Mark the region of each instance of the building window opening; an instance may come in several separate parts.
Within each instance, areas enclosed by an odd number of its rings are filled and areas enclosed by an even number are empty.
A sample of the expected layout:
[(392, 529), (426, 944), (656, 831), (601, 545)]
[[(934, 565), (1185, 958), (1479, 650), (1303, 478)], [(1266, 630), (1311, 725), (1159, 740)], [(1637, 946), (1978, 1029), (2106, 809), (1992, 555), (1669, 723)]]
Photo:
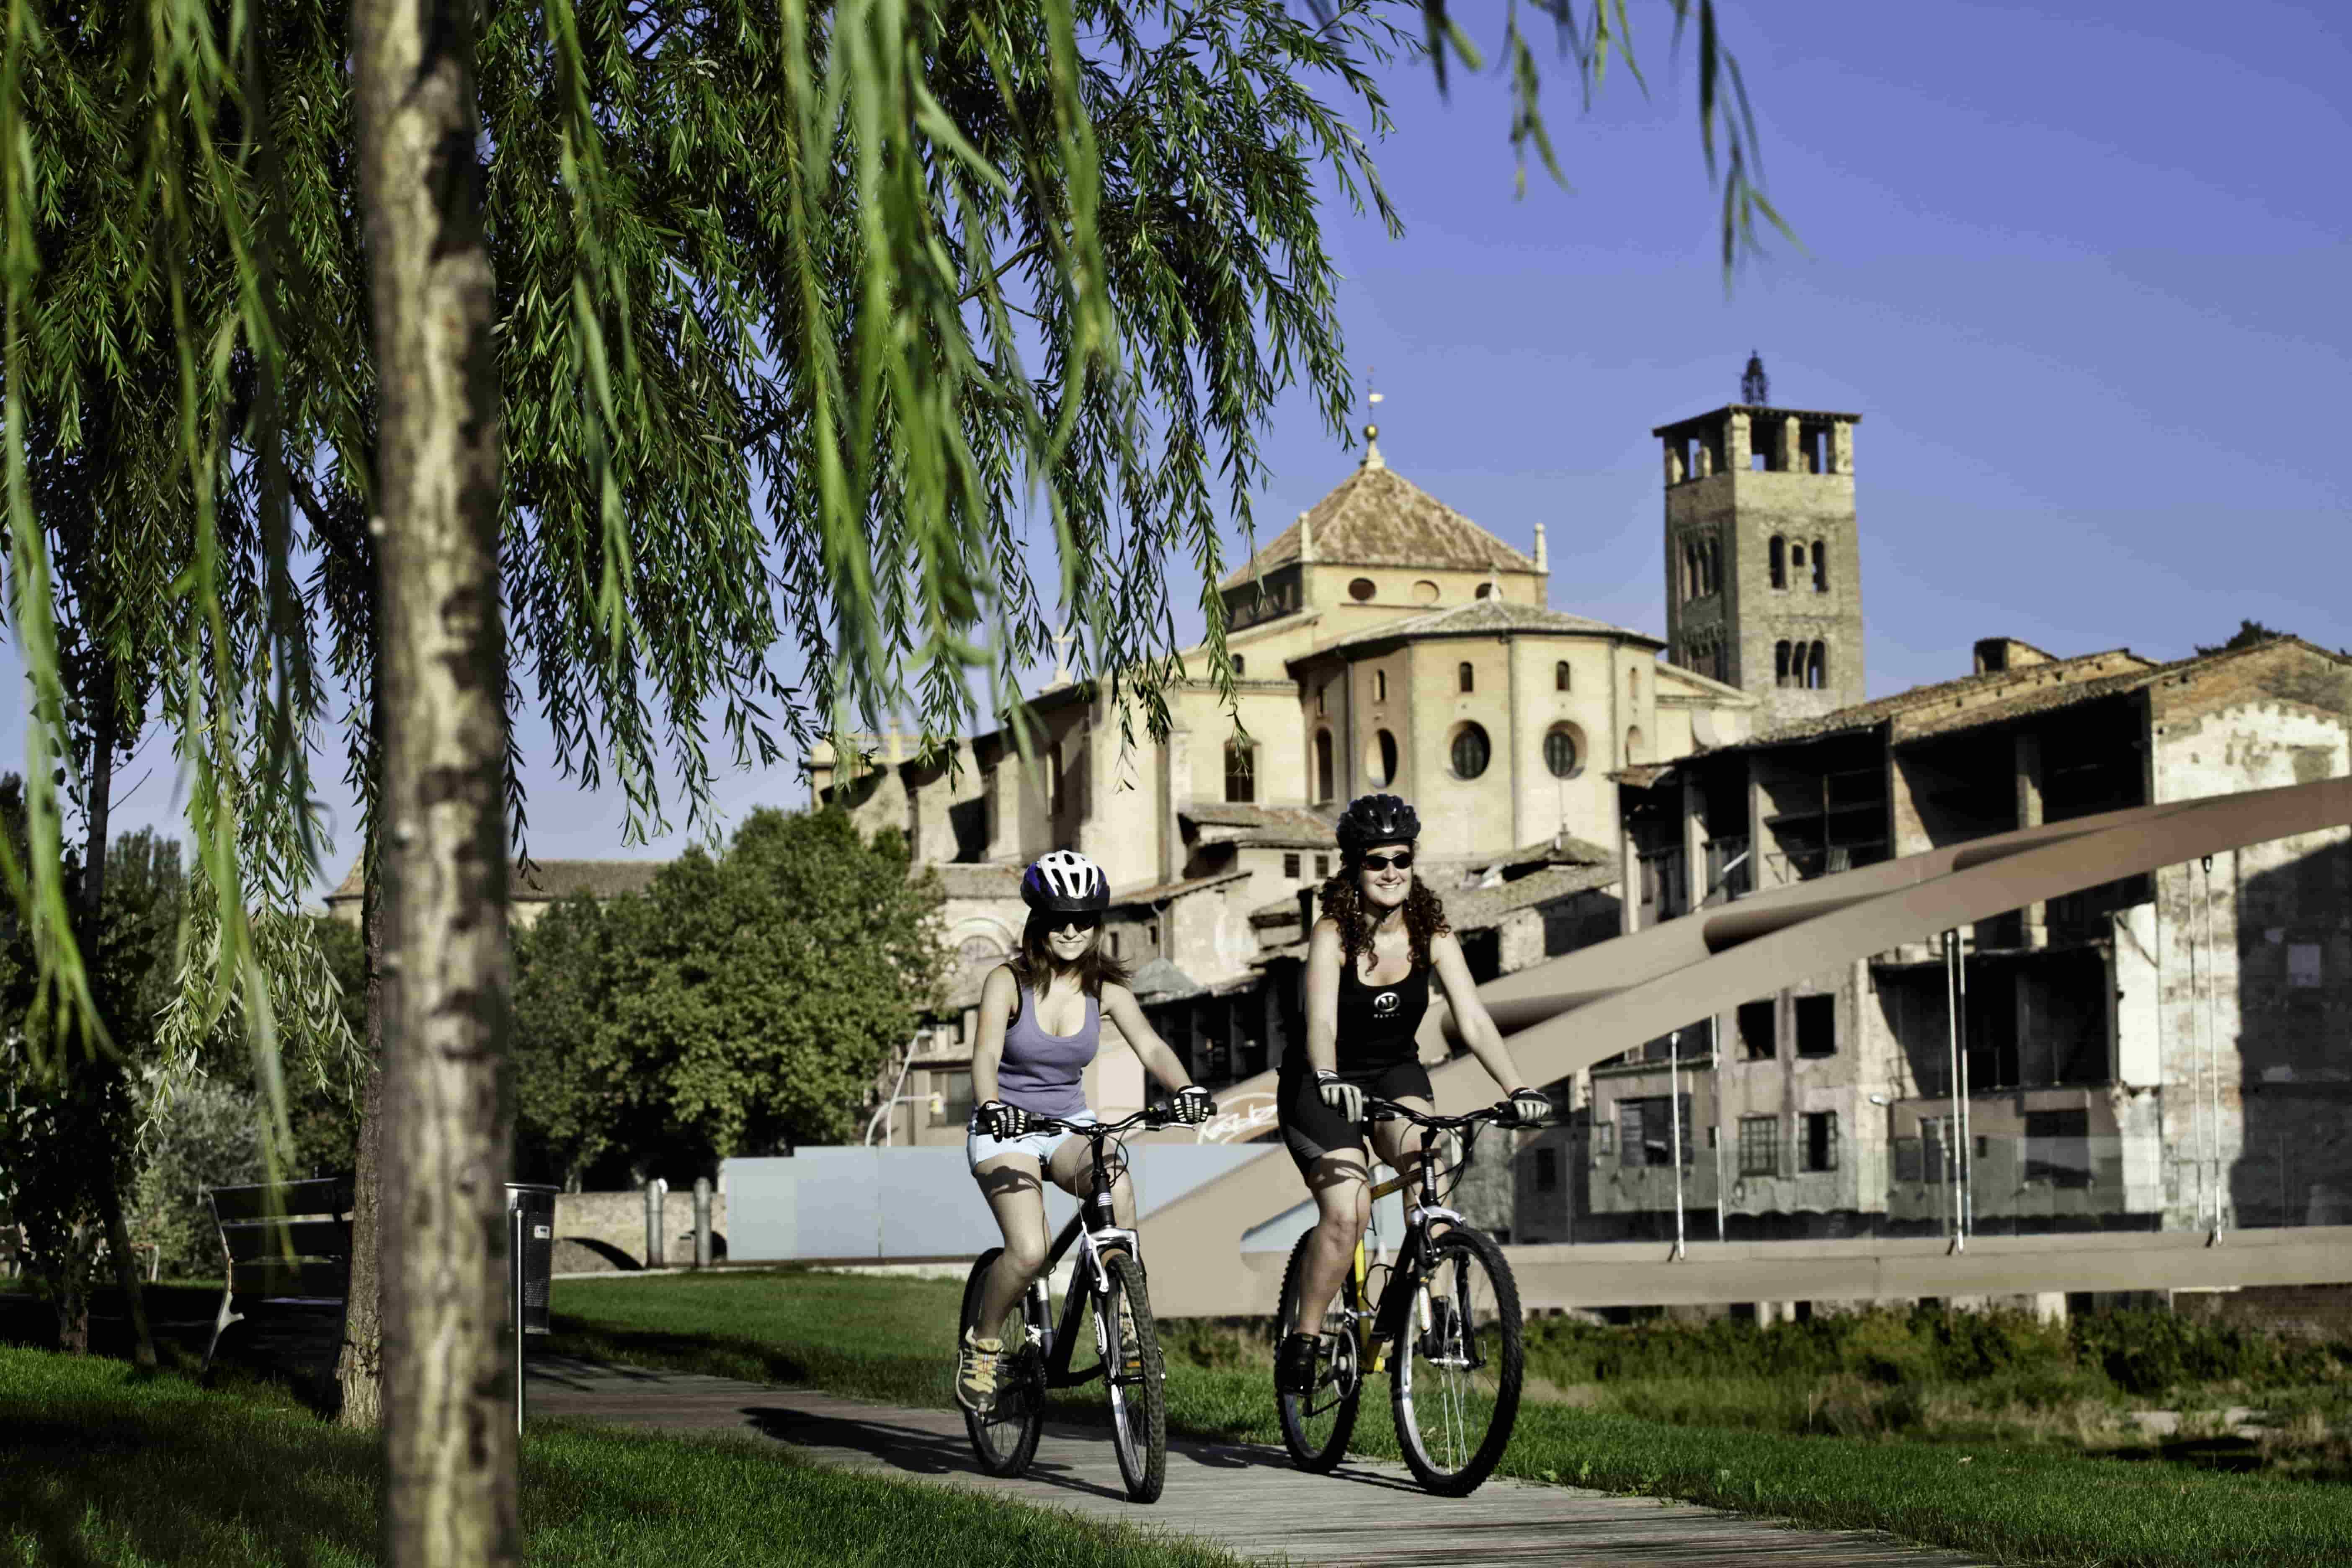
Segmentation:
[(1555, 1193), (1559, 1186), (1559, 1161), (1557, 1149), (1543, 1147), (1534, 1151), (1534, 1179), (1536, 1191), (1540, 1194)]
[[(1618, 1104), (1618, 1146), (1622, 1167), (1672, 1167), (1676, 1129), (1669, 1121), (1669, 1097), (1657, 1096), (1622, 1100)], [(1682, 1163), (1685, 1167), (1693, 1164), (1696, 1149), (1691, 1128), (1689, 1094), (1676, 1097)]]
[(1779, 687), (1786, 687), (1790, 684), (1791, 644), (1786, 639), (1775, 642), (1775, 684)]
[(1780, 1175), (1779, 1118), (1772, 1116), (1755, 1116), (1739, 1119), (1738, 1148), (1738, 1174), (1742, 1177)]
[(1376, 594), (1376, 586), (1371, 579), (1360, 577), (1351, 581), (1348, 588), (1351, 598), (1359, 602), (1370, 601)]
[(1719, 541), (1711, 539), (1706, 542), (1703, 557), (1706, 579), (1705, 591), (1711, 595), (1720, 590), (1720, 549)]
[(1835, 995), (1832, 994), (1800, 995), (1793, 1000), (1797, 1056), (1815, 1058), (1835, 1055), (1836, 1047)]
[(1815, 592), (1827, 592), (1828, 585), (1823, 542), (1817, 540), (1813, 542), (1811, 555), (1812, 574), (1812, 586)]
[(1547, 769), (1555, 778), (1565, 779), (1575, 776), (1580, 770), (1580, 761), (1576, 737), (1572, 730), (1564, 727), (1554, 729), (1546, 734), (1543, 741), (1543, 756)]
[(1825, 474), (1829, 471), (1827, 431), (1817, 428), (1804, 433), (1802, 438), (1807, 453), (1810, 471), (1816, 474)]
[(1457, 668), (1458, 690), (1463, 693), (1472, 693), (1475, 689), (1475, 671), (1472, 664), (1465, 661), (1460, 663)]
[(1629, 729), (1626, 735), (1625, 759), (1630, 763), (1636, 763), (1645, 760), (1645, 742), (1643, 731), (1637, 726)]
[(1631, 700), (1638, 702), (1640, 695), (1640, 671), (1636, 669), (1628, 669), (1628, 693)]
[(1810, 689), (1822, 689), (1826, 688), (1827, 669), (1825, 645), (1819, 640), (1809, 644), (1806, 658), (1804, 686)]
[(1316, 775), (1318, 802), (1328, 802), (1334, 795), (1334, 745), (1330, 731), (1327, 730), (1317, 732), (1315, 744)]
[(1803, 542), (1800, 542), (1790, 546), (1790, 562), (1792, 568), (1801, 571), (1805, 564), (1806, 548)]
[(1302, 872), (1302, 858), (1299, 853), (1288, 852), (1283, 856), (1283, 875), (1289, 879), (1296, 880), (1300, 879)]
[(1768, 549), (1768, 562), (1770, 587), (1776, 590), (1785, 589), (1787, 585), (1787, 545), (1783, 536), (1774, 535), (1769, 542)]
[(1555, 692), (1568, 692), (1571, 690), (1571, 677), (1570, 664), (1564, 660), (1555, 663)]
[(1801, 1121), (1800, 1169), (1807, 1173), (1832, 1172), (1838, 1169), (1839, 1142), (1838, 1121), (1835, 1111), (1804, 1113)]
[(1314, 857), (1314, 866), (1315, 875), (1318, 880), (1327, 879), (1330, 873), (1330, 857), (1327, 854), (1318, 854)]
[(1243, 677), (1245, 672), (1245, 660), (1244, 656), (1235, 654), (1231, 656), (1231, 661), (1234, 676), (1238, 679)]
[(1475, 599), (1485, 600), (1493, 597), (1496, 586), (1491, 581), (1478, 584), (1475, 592)]
[(1115, 959), (1122, 958), (1122, 933), (1117, 931), (1113, 931), (1108, 933), (1108, 942), (1111, 956)]
[(1484, 773), (1490, 761), (1490, 746), (1487, 735), (1482, 727), (1475, 723), (1466, 723), (1456, 734), (1450, 748), (1453, 771), (1458, 778), (1465, 780), (1475, 779)]
[(1155, 951), (1159, 948), (1160, 941), (1160, 927), (1159, 921), (1151, 921), (1147, 924), (1147, 940), (1150, 947)]
[(1773, 1059), (1777, 1051), (1775, 999), (1766, 998), (1742, 1004), (1736, 1012), (1736, 1028), (1747, 1060)]
[(1373, 674), (1374, 700), (1375, 703), (1384, 703), (1387, 697), (1387, 678), (1384, 670), (1377, 670)]
[(1224, 752), (1224, 798), (1229, 803), (1252, 803), (1255, 798), (1255, 747), (1239, 742), (1228, 742)]
[(1329, 684), (1327, 682), (1318, 688), (1316, 697), (1316, 710), (1318, 717), (1327, 714), (1327, 696)]
[(2080, 1188), (2091, 1186), (2093, 1174), (2089, 1148), (2089, 1110), (2077, 1109), (2025, 1112), (2024, 1179), (2029, 1182), (2042, 1181), (2061, 1188)]
[(1398, 760), (1398, 747), (1392, 733), (1384, 729), (1376, 732), (1365, 760), (1368, 782), (1374, 790), (1390, 787), (1395, 781)]

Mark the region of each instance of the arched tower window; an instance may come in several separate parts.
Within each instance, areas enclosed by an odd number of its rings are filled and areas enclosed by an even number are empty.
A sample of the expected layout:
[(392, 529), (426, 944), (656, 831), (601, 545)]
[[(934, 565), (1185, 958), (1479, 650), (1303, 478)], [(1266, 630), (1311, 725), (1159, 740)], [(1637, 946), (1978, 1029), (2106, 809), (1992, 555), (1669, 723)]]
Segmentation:
[(1775, 686), (1785, 687), (1790, 684), (1791, 644), (1784, 639), (1775, 643)]
[(1465, 661), (1460, 663), (1457, 668), (1458, 689), (1463, 693), (1471, 693), (1475, 688), (1475, 671), (1471, 663)]
[(1787, 585), (1787, 546), (1783, 536), (1776, 535), (1769, 540), (1768, 553), (1769, 585), (1774, 589), (1785, 589)]
[(1826, 592), (1828, 588), (1825, 554), (1822, 541), (1815, 540), (1812, 545), (1811, 558), (1812, 565), (1812, 586), (1815, 592)]
[(1331, 733), (1328, 729), (1317, 731), (1315, 742), (1317, 796), (1318, 802), (1328, 802), (1334, 796), (1334, 745)]
[(1555, 692), (1567, 692), (1571, 690), (1570, 666), (1566, 660), (1556, 661), (1555, 669)]
[(1826, 689), (1827, 665), (1825, 643), (1814, 640), (1810, 646), (1807, 661), (1805, 684), (1808, 689)]
[(1387, 679), (1385, 670), (1375, 671), (1373, 676), (1374, 700), (1376, 703), (1384, 702), (1387, 696)]
[(1705, 594), (1713, 595), (1720, 590), (1719, 542), (1710, 538), (1703, 547), (1702, 559)]

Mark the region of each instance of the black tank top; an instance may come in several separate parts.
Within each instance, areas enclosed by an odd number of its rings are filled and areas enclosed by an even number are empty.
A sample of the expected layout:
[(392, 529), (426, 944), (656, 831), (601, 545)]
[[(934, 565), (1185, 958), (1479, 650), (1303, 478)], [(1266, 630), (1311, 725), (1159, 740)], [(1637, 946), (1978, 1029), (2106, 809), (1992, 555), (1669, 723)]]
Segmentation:
[(1357, 963), (1344, 961), (1337, 997), (1336, 1037), (1337, 1068), (1345, 1074), (1396, 1067), (1417, 1059), (1416, 1034), (1427, 1009), (1429, 969), (1416, 965), (1402, 981), (1369, 986), (1359, 976)]

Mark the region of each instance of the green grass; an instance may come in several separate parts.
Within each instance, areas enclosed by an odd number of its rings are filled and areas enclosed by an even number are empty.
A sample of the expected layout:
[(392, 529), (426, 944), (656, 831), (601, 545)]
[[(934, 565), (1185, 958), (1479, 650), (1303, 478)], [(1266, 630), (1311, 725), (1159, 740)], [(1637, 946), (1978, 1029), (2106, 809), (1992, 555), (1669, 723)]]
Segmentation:
[[(2090, 1458), (2052, 1447), (1935, 1443), (1892, 1436), (1839, 1437), (1667, 1423), (1552, 1403), (1523, 1406), (1503, 1472), (1544, 1480), (1677, 1498), (1833, 1528), (1873, 1528), (2012, 1563), (2097, 1563), (2105, 1568), (2211, 1568), (2214, 1563), (2287, 1565), (2352, 1560), (2352, 1487), (2269, 1473), (2230, 1474), (2157, 1458)], [(558, 1281), (553, 1289), (559, 1332), (547, 1348), (567, 1353), (814, 1386), (866, 1398), (935, 1406), (950, 1403), (950, 1356), (959, 1284), (782, 1270), (625, 1281)], [(1200, 1325), (1170, 1325), (1169, 1411), (1171, 1429), (1202, 1436), (1278, 1443), (1268, 1376)], [(1395, 1456), (1384, 1379), (1369, 1388), (1354, 1447), (1362, 1453)], [(1069, 1396), (1074, 1415), (1096, 1411), (1099, 1403)]]
[[(377, 1562), (379, 1449), (373, 1438), (330, 1428), (266, 1384), (207, 1391), (174, 1375), (141, 1379), (119, 1362), (0, 1347), (0, 1564), (178, 1565), (204, 1568), (283, 1564), (333, 1568)], [(529, 1563), (622, 1568), (709, 1568), (779, 1564), (811, 1568), (1066, 1564), (1124, 1568), (1228, 1568), (1237, 1560), (1211, 1547), (919, 1483), (826, 1469), (794, 1459), (778, 1446), (734, 1438), (681, 1439), (548, 1423), (535, 1424), (524, 1446), (521, 1500)]]

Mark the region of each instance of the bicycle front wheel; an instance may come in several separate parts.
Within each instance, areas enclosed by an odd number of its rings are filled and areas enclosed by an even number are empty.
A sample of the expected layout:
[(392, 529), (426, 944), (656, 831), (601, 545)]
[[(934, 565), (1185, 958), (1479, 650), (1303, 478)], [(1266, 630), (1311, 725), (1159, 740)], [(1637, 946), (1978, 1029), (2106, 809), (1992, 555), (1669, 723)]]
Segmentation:
[(1410, 1309), (1395, 1346), (1391, 1394), (1395, 1424), (1403, 1458), (1423, 1487), (1442, 1496), (1465, 1496), (1481, 1485), (1499, 1461), (1511, 1434), (1521, 1393), (1522, 1351), (1520, 1310), (1514, 1280), (1498, 1246), (1484, 1234), (1458, 1226), (1432, 1241), (1410, 1286)]
[(1103, 1256), (1109, 1289), (1094, 1301), (1112, 1420), (1114, 1447), (1130, 1500), (1147, 1504), (1159, 1499), (1164, 1484), (1166, 1455), (1164, 1367), (1140, 1263), (1128, 1252), (1114, 1247)]
[(1001, 1478), (1017, 1477), (1027, 1470), (1041, 1437), (1045, 1394), (1041, 1357), (1029, 1333), (1027, 1290), (1020, 1296), (1000, 1323), (979, 1323), (983, 1282), (1002, 1251), (1001, 1247), (983, 1251), (969, 1273), (960, 1316), (959, 1343), (963, 1327), (976, 1327), (981, 1337), (998, 1337), (1005, 1349), (1000, 1364), (995, 1404), (986, 1415), (964, 1409), (967, 1430), (979, 1463), (985, 1473)]
[[(1286, 1449), (1300, 1468), (1318, 1474), (1331, 1471), (1344, 1456), (1357, 1419), (1362, 1381), (1351, 1310), (1357, 1306), (1353, 1274), (1347, 1274), (1331, 1300), (1325, 1303), (1325, 1350), (1318, 1357), (1314, 1385), (1304, 1394), (1277, 1392), (1278, 1419)], [(1278, 1348), (1307, 1317), (1300, 1300), (1307, 1254), (1316, 1237), (1311, 1231), (1297, 1241), (1286, 1269), (1277, 1320), (1276, 1344)]]

